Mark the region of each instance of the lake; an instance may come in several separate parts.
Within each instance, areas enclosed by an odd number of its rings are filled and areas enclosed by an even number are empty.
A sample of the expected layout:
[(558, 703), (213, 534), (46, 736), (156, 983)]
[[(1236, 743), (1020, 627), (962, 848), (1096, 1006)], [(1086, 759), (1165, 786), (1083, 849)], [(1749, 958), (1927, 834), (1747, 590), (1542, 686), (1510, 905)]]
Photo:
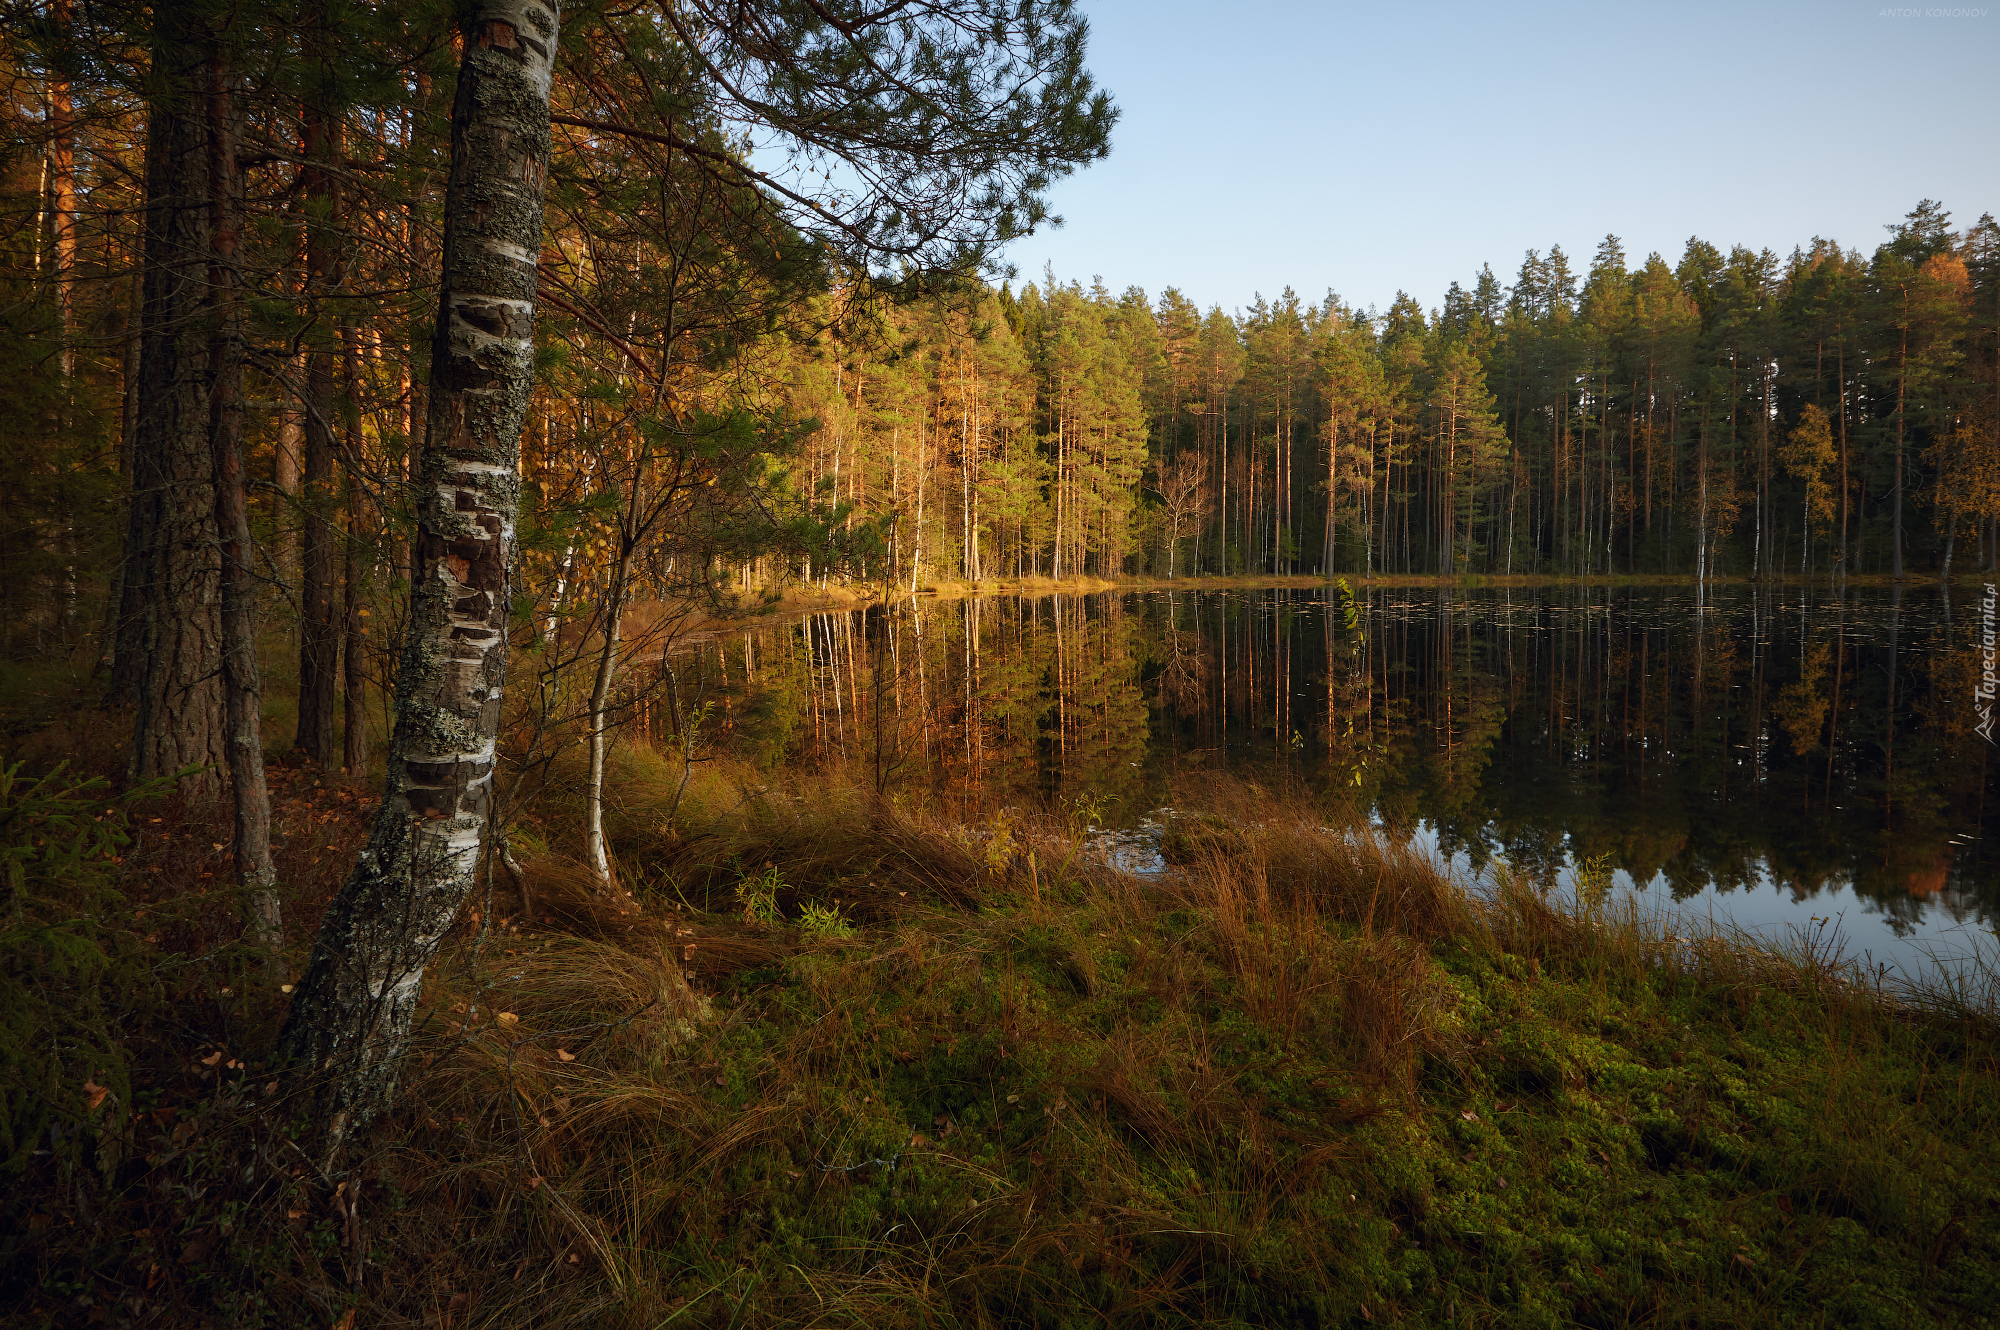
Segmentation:
[(1992, 954), (2000, 908), (2000, 801), (1989, 797), (2000, 753), (1973, 728), (1983, 620), (1971, 589), (1734, 586), (1688, 587), (1282, 587), (926, 600), (761, 625), (670, 656), (680, 708), (709, 705), (705, 734), (770, 767), (840, 765), (888, 791), (982, 785), (1002, 800), (1073, 810), (1107, 828), (1138, 828), (1213, 771), (1307, 797), (1333, 817), (1361, 817), (1433, 848), (1470, 879), (1503, 862), (1567, 891), (1581, 861), (1612, 872), (1614, 891), (1643, 905), (1732, 922), (1780, 940), (1809, 929), (1893, 974), (1921, 975), (1934, 955)]

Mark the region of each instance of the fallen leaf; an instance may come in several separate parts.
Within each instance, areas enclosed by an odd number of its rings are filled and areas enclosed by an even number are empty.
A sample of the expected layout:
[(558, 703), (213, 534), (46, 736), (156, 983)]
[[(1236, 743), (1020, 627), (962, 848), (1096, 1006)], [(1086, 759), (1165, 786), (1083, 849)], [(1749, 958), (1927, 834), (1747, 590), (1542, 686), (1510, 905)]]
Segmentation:
[(537, 1189), (542, 1184), (542, 1179), (538, 1176), (528, 1178), (527, 1184), (530, 1190)]
[(496, 1019), (497, 1023), (504, 1027), (513, 1028), (519, 1024), (519, 1018), (517, 1014), (503, 1011), (497, 1014)]
[(1361, 1315), (1364, 1320), (1372, 1323), (1374, 1318), (1366, 1305), (1359, 1305), (1358, 1309)]
[(356, 1309), (350, 1308), (347, 1312), (335, 1325), (332, 1330), (353, 1330), (356, 1317)]
[(108, 1089), (98, 1085), (87, 1079), (83, 1086), (87, 1103), (87, 1108), (92, 1111), (96, 1110), (108, 1094)]
[(1463, 1120), (1470, 1122), (1475, 1122), (1479, 1121), (1478, 1114), (1468, 1109), (1462, 1110), (1460, 1115)]
[(714, 1079), (714, 1083), (718, 1086), (726, 1086), (726, 1080), (725, 1076), (718, 1074)]
[(287, 1220), (295, 1220), (300, 1218), (306, 1214), (306, 1211), (302, 1209), (289, 1209), (286, 1213)]
[(206, 1058), (200, 1060), (202, 1066), (213, 1067), (223, 1058), (223, 1054), (219, 1049)]
[(576, 1061), (575, 1055), (559, 1047), (556, 1051), (559, 1061), (566, 1063)]

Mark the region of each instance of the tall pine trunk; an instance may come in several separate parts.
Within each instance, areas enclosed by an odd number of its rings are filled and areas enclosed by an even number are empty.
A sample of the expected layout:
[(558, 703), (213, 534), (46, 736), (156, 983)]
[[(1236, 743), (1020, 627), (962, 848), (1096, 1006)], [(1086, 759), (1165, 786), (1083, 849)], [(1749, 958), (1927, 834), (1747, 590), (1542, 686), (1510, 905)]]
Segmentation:
[(361, 458), (364, 441), (357, 406), (360, 394), (359, 355), (360, 327), (350, 317), (343, 331), (343, 393), (349, 407), (345, 414), (345, 446), (350, 463), (344, 484), (346, 516), (342, 566), (343, 599), (341, 617), (343, 682), (342, 769), (351, 777), (362, 777), (367, 767), (365, 640), (361, 615), (364, 576), (361, 555), (361, 487), (352, 468)]
[(275, 968), (282, 939), (275, 870), (270, 851), (270, 809), (263, 765), (261, 696), (253, 615), (256, 583), (252, 563), (254, 547), (248, 519), (243, 467), (245, 332), (239, 250), (243, 224), (241, 175), (236, 162), (237, 140), (234, 76), (219, 42), (209, 56), (207, 100), (210, 162), (211, 286), (215, 315), (210, 347), (211, 393), (210, 441), (220, 557), (221, 681), (225, 705), (226, 750), (234, 813), (234, 865), (247, 934), (267, 952), (267, 964)]
[(322, 1158), (333, 1164), (354, 1132), (390, 1103), (425, 970), (472, 888), (492, 796), (508, 642), (511, 561), (519, 499), (519, 444), (532, 386), (533, 327), (544, 187), (550, 154), (549, 91), (557, 32), (556, 9), (535, 0), (479, 0), (465, 21), (463, 55), (452, 116), (451, 170), (446, 194), (440, 307), (433, 341), (425, 446), (414, 488), (417, 521), (409, 608), (384, 796), (366, 849), (327, 913), (280, 1038), (279, 1055), (295, 1076), (314, 1082)]
[(174, 0), (155, 8), (148, 123), (140, 349), (131, 453), (132, 484), (110, 697), (137, 702), (130, 775), (142, 779), (197, 767), (183, 787), (195, 798), (216, 796), (226, 762), (220, 652), (220, 560), (214, 505), (210, 410), (210, 169), (205, 34), (190, 6)]
[[(338, 591), (343, 561), (335, 484), (337, 428), (350, 404), (343, 404), (337, 330), (323, 327), (316, 332), (317, 345), (308, 346), (304, 411), (303, 540), (296, 746), (324, 768), (336, 766), (338, 673), (342, 628)], [(306, 278), (308, 301), (317, 306), (321, 324), (328, 320), (328, 299), (344, 281), (340, 227), (342, 202), (337, 175), (327, 167), (341, 156), (343, 140), (337, 109), (329, 106), (330, 96), (319, 92), (307, 105), (304, 136), (307, 162), (301, 186), (307, 201)]]

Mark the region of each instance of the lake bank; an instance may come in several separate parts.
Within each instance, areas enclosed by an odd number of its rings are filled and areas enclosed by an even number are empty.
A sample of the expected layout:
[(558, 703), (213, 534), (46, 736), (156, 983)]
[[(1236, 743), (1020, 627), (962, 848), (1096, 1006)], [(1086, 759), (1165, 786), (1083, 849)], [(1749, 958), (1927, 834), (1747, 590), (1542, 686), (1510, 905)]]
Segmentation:
[[(1995, 754), (1975, 729), (1976, 613), (1934, 586), (1818, 592), (1744, 584), (1689, 587), (1242, 587), (904, 601), (892, 612), (831, 609), (733, 631), (675, 662), (680, 695), (711, 706), (702, 741), (776, 772), (880, 760), (885, 788), (909, 791), (977, 784), (1002, 801), (1039, 809), (1087, 800), (1112, 825), (1130, 829), (1203, 771), (1314, 794), (1334, 821), (1364, 816), (1400, 837), (1420, 836), (1468, 876), (1502, 860), (1538, 879), (1572, 876), (1587, 859), (1609, 867), (1617, 891), (1665, 909), (1766, 930), (1772, 942), (1835, 917), (1853, 948), (1911, 978), (1931, 965), (1930, 953), (1992, 949), (2000, 905), (2000, 804), (1987, 797)], [(655, 736), (666, 743), (672, 719), (654, 710)]]
[[(900, 602), (913, 597), (947, 600), (978, 596), (1088, 595), (1111, 591), (1130, 592), (1281, 588), (1327, 588), (1344, 581), (1354, 588), (1455, 587), (1472, 589), (1590, 587), (1722, 588), (1758, 586), (1831, 593), (1839, 588), (1822, 576), (1755, 579), (1743, 575), (1711, 577), (1702, 582), (1693, 575), (1620, 573), (1579, 576), (1493, 573), (1443, 574), (1350, 573), (1277, 575), (1265, 574), (1201, 575), (1170, 578), (1149, 576), (956, 580), (921, 580), (914, 593), (902, 586), (886, 591), (872, 584), (788, 585), (770, 600), (743, 614), (699, 619), (696, 632), (744, 628), (774, 613), (779, 615)], [(1839, 584), (1849, 588), (1980, 588), (1996, 579), (1995, 573), (1961, 570), (1947, 578), (1907, 575), (1900, 580), (1888, 574), (1854, 574)]]
[(1134, 880), (1087, 854), (1084, 816), (874, 796), (827, 779), (769, 784), (745, 768), (705, 770), (676, 818), (661, 816), (674, 766), (634, 745), (619, 751), (612, 829), (629, 895), (605, 896), (551, 847), (573, 840), (572, 811), (555, 806), (521, 838), (532, 919), (503, 882), (472, 906), (428, 988), (420, 1056), (365, 1165), (354, 1216), (283, 1167), (284, 1115), (260, 1103), (256, 1045), (280, 998), (189, 977), (133, 1085), (145, 1115), (94, 1108), (132, 1166), (40, 1187), (6, 1224), (18, 1306), (55, 1325), (77, 1298), (141, 1300), (156, 1324), (382, 1324), (441, 1318), (464, 1325), (1051, 1325), (1108, 1319), (1166, 1324), (1978, 1324), (2000, 1300), (2000, 1085), (1991, 1001), (1887, 1005), (1822, 955), (1781, 956), (1714, 939), (1683, 946), (1634, 920), (1581, 915), (1518, 883), (1481, 899), (1408, 851), (1325, 830), (1319, 812), (1230, 780), (1183, 791), (1162, 879)]

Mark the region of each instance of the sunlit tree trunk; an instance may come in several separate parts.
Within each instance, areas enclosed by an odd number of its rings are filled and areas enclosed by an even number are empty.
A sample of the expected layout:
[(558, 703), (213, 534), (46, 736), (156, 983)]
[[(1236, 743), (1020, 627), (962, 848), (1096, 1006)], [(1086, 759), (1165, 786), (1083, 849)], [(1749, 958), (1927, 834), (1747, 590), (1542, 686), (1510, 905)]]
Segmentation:
[[(53, 226), (53, 277), (57, 301), (61, 343), (60, 364), (65, 384), (74, 375), (74, 295), (76, 238), (76, 200), (74, 98), (67, 72), (51, 77), (48, 88), (50, 146), (48, 150), (49, 192)], [(73, 20), (74, 0), (50, 0), (47, 17), (52, 28), (66, 36)]]
[(424, 452), (413, 488), (416, 512), (410, 600), (384, 797), (365, 851), (326, 916), (280, 1038), (279, 1060), (319, 1088), (315, 1101), (323, 1160), (337, 1161), (348, 1138), (391, 1101), (424, 973), (473, 885), (492, 794), (508, 642), (510, 570), (519, 500), (519, 444), (532, 386), (533, 329), (544, 188), (550, 153), (549, 90), (557, 33), (557, 11), (535, 0), (480, 0), (467, 17), (452, 125), (451, 170), (446, 193), (440, 306), (434, 336)]
[[(620, 532), (620, 552), (614, 563), (604, 605), (603, 635), (588, 710), (588, 771), (585, 791), (586, 859), (599, 884), (608, 889), (613, 883), (613, 873), (603, 821), (604, 790), (610, 726), (610, 698), (619, 662), (624, 602), (630, 577), (631, 552), (636, 542), (629, 532), (634, 517), (628, 516)], [(635, 474), (626, 512), (636, 516), (644, 477)]]
[(362, 489), (352, 469), (363, 453), (363, 435), (356, 405), (360, 395), (359, 351), (360, 327), (351, 318), (343, 330), (343, 392), (347, 405), (345, 416), (346, 451), (351, 463), (344, 485), (346, 515), (342, 567), (343, 602), (341, 610), (343, 693), (342, 767), (350, 776), (359, 777), (367, 770), (365, 637), (361, 614), (364, 576), (360, 540)]

